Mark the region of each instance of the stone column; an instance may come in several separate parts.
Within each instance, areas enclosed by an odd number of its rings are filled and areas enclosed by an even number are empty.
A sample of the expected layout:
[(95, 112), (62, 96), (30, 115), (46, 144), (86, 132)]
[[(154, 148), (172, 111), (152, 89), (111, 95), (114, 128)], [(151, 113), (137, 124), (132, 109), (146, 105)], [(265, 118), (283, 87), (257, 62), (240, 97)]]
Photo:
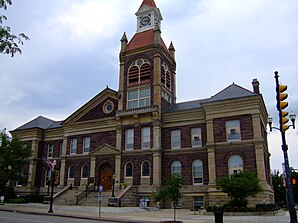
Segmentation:
[(61, 186), (65, 186), (65, 180), (66, 164), (66, 158), (67, 142), (67, 137), (65, 137), (63, 138), (62, 151), (61, 159), (60, 176), (60, 184)]
[(216, 162), (215, 155), (214, 140), (213, 121), (213, 119), (210, 119), (206, 121), (207, 137), (207, 142), (208, 160), (208, 164), (209, 180), (209, 184), (211, 187), (215, 187), (216, 183)]
[(28, 173), (28, 185), (31, 189), (32, 188), (35, 186), (36, 173), (36, 170), (38, 155), (39, 141), (33, 139), (31, 148), (32, 150), (32, 155), (30, 159), (30, 161)]
[(161, 185), (161, 155), (160, 150), (158, 151), (153, 153), (153, 185), (157, 186)]
[(256, 164), (257, 168), (257, 173), (259, 178), (261, 182), (265, 182), (266, 180), (265, 160), (264, 155), (264, 149), (262, 137), (261, 126), (261, 122), (260, 115), (258, 114), (253, 114), (252, 117), (253, 130), (254, 134), (255, 148)]
[(90, 168), (90, 179), (93, 179), (93, 182), (95, 182), (95, 178), (96, 166), (96, 157), (94, 156), (91, 157)]
[(120, 182), (121, 168), (121, 155), (115, 155), (115, 187), (119, 187), (120, 186)]

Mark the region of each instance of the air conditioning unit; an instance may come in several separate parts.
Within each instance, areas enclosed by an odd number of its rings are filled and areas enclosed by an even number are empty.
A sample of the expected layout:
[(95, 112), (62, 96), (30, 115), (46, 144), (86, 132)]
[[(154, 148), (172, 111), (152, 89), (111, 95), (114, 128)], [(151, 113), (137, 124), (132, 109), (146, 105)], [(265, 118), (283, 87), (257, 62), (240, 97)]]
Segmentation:
[(236, 129), (230, 129), (230, 134), (236, 134), (237, 133)]

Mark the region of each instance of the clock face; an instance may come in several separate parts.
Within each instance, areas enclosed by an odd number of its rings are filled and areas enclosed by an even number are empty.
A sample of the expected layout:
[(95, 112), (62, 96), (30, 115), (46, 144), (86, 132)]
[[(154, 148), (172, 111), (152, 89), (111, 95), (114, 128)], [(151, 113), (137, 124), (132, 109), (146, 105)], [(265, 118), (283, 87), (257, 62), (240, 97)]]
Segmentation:
[(140, 22), (141, 26), (145, 26), (150, 25), (150, 17), (149, 16), (146, 16), (142, 17)]

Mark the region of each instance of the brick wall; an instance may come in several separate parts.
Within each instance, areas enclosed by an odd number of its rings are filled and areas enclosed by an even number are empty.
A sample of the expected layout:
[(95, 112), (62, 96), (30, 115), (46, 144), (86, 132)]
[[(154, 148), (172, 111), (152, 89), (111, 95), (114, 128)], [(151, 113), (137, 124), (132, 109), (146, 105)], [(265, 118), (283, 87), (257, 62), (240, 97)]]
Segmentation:
[(217, 142), (222, 142), (227, 141), (226, 136), (226, 128), (225, 124), (227, 121), (234, 120), (239, 120), (240, 122), (241, 139), (244, 140), (254, 139), (253, 138), (253, 128), (251, 115), (241, 115), (243, 116), (238, 116), (228, 117), (224, 118), (214, 119), (213, 126), (214, 124), (214, 141)]

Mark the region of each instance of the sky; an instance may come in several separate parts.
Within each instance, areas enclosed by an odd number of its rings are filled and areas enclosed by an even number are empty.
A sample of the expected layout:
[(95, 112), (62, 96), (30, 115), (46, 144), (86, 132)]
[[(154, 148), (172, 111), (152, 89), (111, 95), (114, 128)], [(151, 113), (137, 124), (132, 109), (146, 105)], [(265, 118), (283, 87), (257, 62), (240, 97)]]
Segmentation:
[[(12, 5), (5, 11), (0, 8), (0, 14), (4, 14), (7, 18), (3, 25), (10, 26), (12, 32), (16, 34), (23, 32), (31, 39), (21, 46), (22, 54), (12, 57), (0, 53), (0, 129), (13, 130), (40, 115), (57, 121), (65, 119), (92, 98), (108, 86), (114, 90), (118, 90), (120, 39), (125, 31), (129, 41), (136, 31), (136, 13), (143, 0), (82, 0), (20, 1), (14, 0)], [(298, 0), (155, 0), (156, 5), (161, 11), (163, 18), (161, 26), (162, 37), (168, 47), (172, 40), (176, 51), (177, 75), (177, 101), (180, 102), (211, 97), (234, 82), (234, 83), (252, 91), (252, 79), (257, 78), (260, 83), (260, 87), (269, 115), (275, 119), (273, 125), (277, 127), (278, 115), (276, 108), (274, 71), (278, 70), (281, 84), (288, 85), (289, 103), (287, 110), (298, 114), (298, 12)], [(280, 133), (276, 130), (270, 133), (268, 127), (268, 139), (271, 156), (271, 169), (282, 169), (283, 156)], [(291, 128), (286, 133), (290, 166), (298, 170), (297, 130)]]

